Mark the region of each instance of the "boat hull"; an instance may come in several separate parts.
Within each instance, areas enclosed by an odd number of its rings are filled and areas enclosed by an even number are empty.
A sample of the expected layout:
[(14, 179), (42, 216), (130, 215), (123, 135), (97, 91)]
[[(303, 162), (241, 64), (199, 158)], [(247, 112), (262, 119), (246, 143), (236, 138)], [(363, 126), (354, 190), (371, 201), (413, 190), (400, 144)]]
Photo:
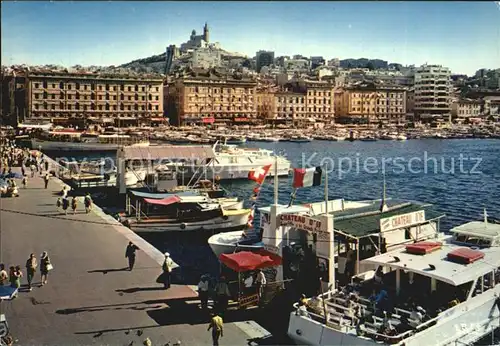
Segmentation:
[[(124, 145), (114, 144), (92, 143), (63, 142), (51, 141), (45, 141), (34, 139), (32, 139), (31, 142), (32, 149), (42, 150), (47, 151), (115, 151)], [(140, 143), (129, 145), (135, 147), (145, 147), (149, 146), (149, 142)]]
[(234, 253), (238, 249), (246, 251), (257, 251), (265, 247), (263, 242), (258, 242), (251, 244), (240, 244), (242, 232), (240, 231), (235, 231), (233, 232), (228, 232), (216, 234), (212, 236), (208, 239), (208, 243), (213, 252), (218, 259), (221, 254), (227, 254)]
[[(496, 305), (497, 297), (500, 293), (500, 287), (498, 283), (494, 288), (486, 291), (454, 307), (443, 312), (435, 324), (411, 336), (393, 344), (409, 346), (430, 345), (465, 345), (473, 343), (482, 337), (487, 335), (500, 326), (500, 312)], [(379, 345), (384, 343), (364, 337), (357, 337), (355, 331), (349, 332), (328, 327), (319, 322), (303, 316), (297, 316), (293, 311), (290, 316), (290, 320), (287, 335), (301, 345), (319, 345), (323, 346), (332, 345)]]
[[(238, 179), (248, 179), (248, 174), (251, 170), (256, 168), (256, 165), (244, 164), (238, 164), (240, 165), (210, 166), (196, 166), (184, 167), (185, 172), (177, 175), (180, 179), (183, 174), (185, 179), (189, 179), (196, 174), (205, 177), (205, 168), (206, 170), (206, 178), (209, 179), (227, 180)], [(279, 163), (278, 164), (278, 176), (288, 176), (290, 170), (291, 164), (288, 162)], [(268, 173), (268, 177), (274, 176), (274, 167), (271, 167)], [(259, 165), (263, 166), (267, 163), (259, 163)]]
[(183, 222), (174, 221), (172, 222), (163, 222), (159, 221), (157, 222), (133, 221), (127, 225), (135, 232), (140, 233), (182, 232), (190, 232), (201, 231), (210, 233), (235, 231), (244, 229), (247, 225), (248, 219), (248, 213), (242, 213), (238, 215), (232, 215), (224, 217), (223, 216), (201, 221)]

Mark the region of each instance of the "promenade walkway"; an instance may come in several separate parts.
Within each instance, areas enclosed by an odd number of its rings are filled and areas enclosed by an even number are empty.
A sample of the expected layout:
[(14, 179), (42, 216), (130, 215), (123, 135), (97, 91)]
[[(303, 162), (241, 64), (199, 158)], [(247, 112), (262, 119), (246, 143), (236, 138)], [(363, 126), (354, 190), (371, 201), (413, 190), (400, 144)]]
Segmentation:
[[(29, 180), (27, 189), (20, 189), (20, 198), (0, 198), (0, 261), (6, 265), (21, 265), (25, 274), (24, 265), (30, 253), (35, 253), (38, 260), (41, 253), (47, 250), (55, 269), (50, 272), (47, 286), (39, 287), (40, 273), (36, 275), (33, 292), (20, 292), (17, 299), (1, 302), (1, 312), (7, 317), (12, 335), (23, 345), (82, 345), (97, 344), (120, 345), (141, 345), (146, 338), (150, 339), (153, 345), (173, 344), (179, 340), (185, 345), (211, 345), (211, 334), (206, 330), (209, 318), (199, 310), (197, 295), (190, 286), (174, 285), (167, 291), (154, 281), (161, 271), (163, 255), (149, 244), (97, 208), (87, 215), (81, 201), (76, 216), (70, 212), (66, 215), (56, 210), (56, 193), (62, 189), (62, 182), (52, 177), (48, 189), (44, 189), (42, 178), (36, 177)], [(224, 336), (220, 341), (220, 345), (247, 345), (250, 339), (266, 334), (255, 322), (233, 322), (226, 320)], [(136, 265), (132, 272), (126, 270), (125, 248), (129, 240), (139, 246)]]

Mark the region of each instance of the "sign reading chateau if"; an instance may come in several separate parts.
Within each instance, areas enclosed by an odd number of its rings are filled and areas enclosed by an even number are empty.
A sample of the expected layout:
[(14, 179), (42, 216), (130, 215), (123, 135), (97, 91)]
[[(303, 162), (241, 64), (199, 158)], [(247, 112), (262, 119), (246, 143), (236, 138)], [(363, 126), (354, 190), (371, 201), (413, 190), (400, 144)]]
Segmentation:
[(380, 228), (381, 232), (385, 232), (397, 229), (399, 229), (408, 227), (425, 222), (425, 211), (423, 210), (414, 212), (400, 215), (398, 215), (386, 218), (380, 220)]
[(285, 225), (290, 226), (313, 233), (319, 233), (324, 232), (322, 225), (322, 221), (307, 216), (295, 214), (280, 214), (280, 225)]

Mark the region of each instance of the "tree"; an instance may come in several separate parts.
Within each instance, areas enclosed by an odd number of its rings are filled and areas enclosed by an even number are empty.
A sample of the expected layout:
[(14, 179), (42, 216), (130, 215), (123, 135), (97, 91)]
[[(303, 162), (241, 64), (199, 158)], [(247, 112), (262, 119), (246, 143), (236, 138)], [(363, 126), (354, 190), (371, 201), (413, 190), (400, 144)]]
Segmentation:
[(367, 68), (371, 71), (375, 69), (375, 68), (372, 62), (371, 61), (366, 64), (366, 68)]

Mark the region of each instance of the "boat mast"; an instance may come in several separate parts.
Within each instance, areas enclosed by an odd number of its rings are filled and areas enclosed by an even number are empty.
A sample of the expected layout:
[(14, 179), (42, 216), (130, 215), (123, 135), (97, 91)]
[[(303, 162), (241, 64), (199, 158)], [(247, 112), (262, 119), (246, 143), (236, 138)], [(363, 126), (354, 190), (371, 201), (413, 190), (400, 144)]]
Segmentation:
[(275, 152), (274, 159), (275, 157), (274, 168), (274, 204), (277, 205), (278, 203), (278, 157)]

